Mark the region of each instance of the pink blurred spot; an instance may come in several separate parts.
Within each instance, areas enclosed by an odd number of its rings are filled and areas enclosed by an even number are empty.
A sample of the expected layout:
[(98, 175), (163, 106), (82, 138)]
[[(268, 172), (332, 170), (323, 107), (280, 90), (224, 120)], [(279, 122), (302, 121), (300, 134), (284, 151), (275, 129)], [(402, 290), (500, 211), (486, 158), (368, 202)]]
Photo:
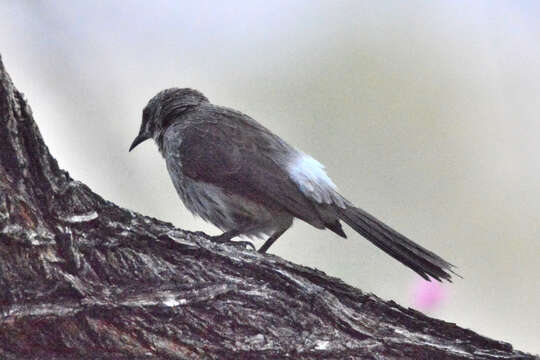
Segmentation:
[(430, 282), (423, 279), (418, 279), (413, 285), (412, 289), (413, 301), (413, 306), (417, 309), (423, 311), (431, 311), (435, 310), (440, 307), (447, 295), (447, 291), (441, 283), (434, 281)]

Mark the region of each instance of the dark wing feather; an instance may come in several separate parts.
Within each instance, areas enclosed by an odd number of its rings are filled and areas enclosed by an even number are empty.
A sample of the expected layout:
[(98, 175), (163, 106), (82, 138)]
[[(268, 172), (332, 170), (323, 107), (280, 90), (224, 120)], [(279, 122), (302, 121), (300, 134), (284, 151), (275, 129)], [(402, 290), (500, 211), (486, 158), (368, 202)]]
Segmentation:
[(182, 133), (182, 141), (180, 146), (183, 174), (193, 179), (215, 185), (230, 193), (237, 194), (270, 207), (285, 209), (293, 215), (319, 228), (324, 227), (319, 215), (311, 201), (306, 198), (291, 180), (287, 172), (276, 158), (284, 160), (292, 149), (279, 138), (245, 115), (228, 109), (214, 107), (204, 111), (198, 110), (194, 117), (186, 119)]

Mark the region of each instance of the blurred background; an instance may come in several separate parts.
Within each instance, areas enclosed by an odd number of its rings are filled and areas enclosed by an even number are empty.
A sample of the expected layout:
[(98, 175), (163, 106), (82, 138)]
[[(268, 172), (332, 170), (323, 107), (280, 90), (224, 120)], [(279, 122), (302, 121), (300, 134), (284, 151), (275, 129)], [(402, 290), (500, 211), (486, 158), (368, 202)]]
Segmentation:
[(289, 260), (320, 269), (361, 289), (500, 340), (508, 341), (521, 350), (540, 353), (540, 150), (538, 143), (540, 128), (540, 3), (533, 1), (292, 1), (95, 1), (91, 2), (3, 0), (0, 5), (0, 54), (17, 87), (25, 93), (47, 145), (62, 167), (102, 196), (126, 208), (174, 223), (177, 227), (217, 234), (219, 230), (187, 213), (177, 196), (156, 147), (148, 141), (129, 154), (128, 148), (139, 128), (142, 109), (153, 95), (168, 86), (193, 87), (203, 91), (212, 102), (242, 110), (327, 166), (327, 171), (347, 198), (456, 265), (464, 279), (434, 287), (425, 286), (414, 274), (347, 228), (348, 240), (298, 222), (269, 251)]

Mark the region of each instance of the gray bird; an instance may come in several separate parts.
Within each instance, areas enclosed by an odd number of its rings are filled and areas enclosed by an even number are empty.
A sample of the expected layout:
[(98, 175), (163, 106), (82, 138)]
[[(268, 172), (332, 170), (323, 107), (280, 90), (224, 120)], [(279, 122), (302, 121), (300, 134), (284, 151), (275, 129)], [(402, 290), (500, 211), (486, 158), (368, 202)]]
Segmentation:
[(131, 145), (130, 151), (143, 141), (153, 138), (166, 162), (167, 168), (173, 183), (184, 204), (191, 212), (212, 223), (225, 232), (216, 239), (226, 242), (239, 235), (253, 236), (270, 235), (259, 251), (263, 253), (292, 225), (294, 218), (298, 218), (319, 229), (328, 229), (346, 239), (340, 219), (372, 243), (428, 280), (433, 279), (451, 281), (452, 265), (432, 252), (413, 242), (363, 210), (358, 208), (338, 193), (335, 185), (325, 172), (323, 165), (310, 156), (293, 147), (250, 117), (236, 110), (212, 104), (200, 91), (187, 88), (171, 88), (160, 92), (150, 100), (144, 109), (139, 133)]

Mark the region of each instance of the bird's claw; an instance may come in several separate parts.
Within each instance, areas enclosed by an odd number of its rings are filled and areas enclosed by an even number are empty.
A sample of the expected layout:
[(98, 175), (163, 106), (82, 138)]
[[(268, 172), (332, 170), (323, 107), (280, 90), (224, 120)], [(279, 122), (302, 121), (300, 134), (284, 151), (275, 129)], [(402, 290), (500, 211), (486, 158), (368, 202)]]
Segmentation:
[(256, 250), (256, 248), (253, 243), (252, 243), (248, 241), (232, 241), (232, 238), (230, 234), (225, 233), (225, 234), (220, 235), (216, 236), (212, 236), (211, 239), (212, 240), (219, 243), (228, 244), (243, 249), (250, 248), (254, 250)]
[(242, 249), (246, 249), (250, 248), (254, 251), (256, 251), (256, 247), (255, 246), (252, 242), (248, 241), (231, 241), (228, 243), (236, 247), (242, 247)]

